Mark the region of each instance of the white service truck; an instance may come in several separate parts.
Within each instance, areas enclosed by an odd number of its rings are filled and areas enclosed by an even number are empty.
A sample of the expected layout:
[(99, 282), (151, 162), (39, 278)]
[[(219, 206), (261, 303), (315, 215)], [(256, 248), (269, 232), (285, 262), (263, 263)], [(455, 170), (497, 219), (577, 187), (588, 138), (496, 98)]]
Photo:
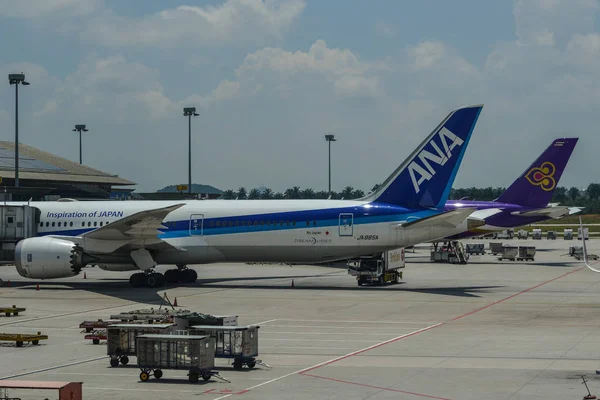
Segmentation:
[(359, 287), (366, 283), (374, 283), (380, 285), (387, 283), (399, 283), (402, 279), (402, 269), (405, 268), (405, 252), (403, 247), (397, 249), (349, 260), (347, 263), (348, 269), (348, 274), (355, 276)]

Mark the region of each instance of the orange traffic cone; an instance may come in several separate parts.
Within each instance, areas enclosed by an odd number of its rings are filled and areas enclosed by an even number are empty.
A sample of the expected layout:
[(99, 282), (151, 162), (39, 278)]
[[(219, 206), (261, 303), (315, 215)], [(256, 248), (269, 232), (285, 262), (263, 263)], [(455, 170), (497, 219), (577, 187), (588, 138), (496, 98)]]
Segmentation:
[(174, 300), (173, 306), (176, 307), (178, 306), (177, 300), (176, 296)]
[(40, 289), (39, 282), (36, 286), (36, 291), (39, 291)]

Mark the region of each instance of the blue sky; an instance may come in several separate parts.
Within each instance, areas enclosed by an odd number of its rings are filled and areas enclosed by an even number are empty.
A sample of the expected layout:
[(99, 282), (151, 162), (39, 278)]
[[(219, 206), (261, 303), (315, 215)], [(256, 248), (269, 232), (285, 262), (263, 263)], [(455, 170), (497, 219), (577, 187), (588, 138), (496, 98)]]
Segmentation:
[[(595, 180), (595, 150), (600, 143), (595, 127), (600, 95), (598, 90), (600, 39), (596, 24), (600, 7), (596, 0), (518, 0), (513, 2), (451, 1), (343, 1), (263, 0), (176, 1), (26, 0), (0, 3), (1, 73), (24, 72), (33, 85), (23, 89), (20, 104), (21, 141), (77, 161), (78, 144), (71, 126), (84, 122), (91, 128), (84, 141), (84, 164), (137, 181), (140, 191), (155, 190), (170, 184), (187, 183), (187, 123), (181, 114), (182, 106), (196, 106), (202, 115), (193, 121), (193, 181), (223, 188), (267, 186), (279, 191), (293, 185), (323, 189), (327, 185), (327, 149), (322, 135), (332, 131), (339, 139), (333, 150), (333, 187), (340, 190), (348, 184), (364, 190), (385, 179), (452, 108), (469, 103), (486, 104), (454, 186), (508, 186), (556, 136), (577, 136), (581, 139), (560, 184), (582, 186)], [(0, 99), (0, 124), (4, 126), (2, 140), (14, 140), (14, 101), (12, 88), (7, 84)]]

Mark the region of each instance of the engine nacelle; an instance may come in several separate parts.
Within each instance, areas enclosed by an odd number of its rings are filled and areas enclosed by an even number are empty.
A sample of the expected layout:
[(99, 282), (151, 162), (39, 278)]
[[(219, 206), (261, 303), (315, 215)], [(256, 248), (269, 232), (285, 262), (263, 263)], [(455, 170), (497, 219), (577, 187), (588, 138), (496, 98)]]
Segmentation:
[(136, 270), (138, 271), (140, 270), (137, 266), (133, 264), (114, 263), (111, 263), (107, 264), (94, 264), (97, 266), (101, 269), (107, 271), (132, 271)]
[(83, 250), (71, 241), (49, 237), (35, 237), (25, 239), (20, 241), (15, 248), (15, 263), (18, 273), (23, 277), (35, 279), (49, 279), (76, 276), (85, 265), (83, 262)]

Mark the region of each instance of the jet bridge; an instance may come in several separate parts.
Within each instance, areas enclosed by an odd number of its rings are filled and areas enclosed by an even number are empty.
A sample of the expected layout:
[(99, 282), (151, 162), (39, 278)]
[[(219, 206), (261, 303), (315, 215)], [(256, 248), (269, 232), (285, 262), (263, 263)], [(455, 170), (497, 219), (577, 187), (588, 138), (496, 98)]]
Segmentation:
[(16, 245), (20, 240), (36, 236), (41, 214), (38, 208), (27, 205), (2, 205), (0, 202), (0, 264), (10, 264), (14, 263), (14, 253)]

